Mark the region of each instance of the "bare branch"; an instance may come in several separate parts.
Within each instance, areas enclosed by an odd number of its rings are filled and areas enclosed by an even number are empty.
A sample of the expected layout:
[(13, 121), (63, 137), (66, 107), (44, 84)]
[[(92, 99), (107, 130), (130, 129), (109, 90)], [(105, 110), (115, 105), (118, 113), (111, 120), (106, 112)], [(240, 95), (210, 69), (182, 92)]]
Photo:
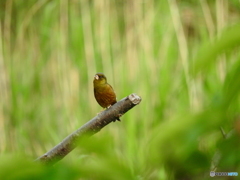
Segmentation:
[(137, 95), (133, 93), (127, 97), (126, 97), (119, 101), (108, 109), (107, 109), (96, 116), (74, 132), (65, 138), (64, 140), (49, 151), (40, 157), (35, 160), (39, 161), (45, 164), (53, 164), (62, 159), (63, 158), (76, 147), (79, 140), (84, 137), (88, 137), (96, 133), (102, 129), (106, 125), (120, 117), (129, 110), (141, 102), (141, 98)]

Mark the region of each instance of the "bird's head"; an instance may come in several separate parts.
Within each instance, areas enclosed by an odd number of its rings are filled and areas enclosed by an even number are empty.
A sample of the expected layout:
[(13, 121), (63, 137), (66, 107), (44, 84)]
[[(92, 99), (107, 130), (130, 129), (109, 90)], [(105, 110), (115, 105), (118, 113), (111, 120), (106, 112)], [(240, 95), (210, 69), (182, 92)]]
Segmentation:
[(105, 75), (102, 73), (97, 73), (94, 77), (93, 83), (95, 84), (93, 85), (99, 85), (106, 84), (107, 83), (107, 79)]

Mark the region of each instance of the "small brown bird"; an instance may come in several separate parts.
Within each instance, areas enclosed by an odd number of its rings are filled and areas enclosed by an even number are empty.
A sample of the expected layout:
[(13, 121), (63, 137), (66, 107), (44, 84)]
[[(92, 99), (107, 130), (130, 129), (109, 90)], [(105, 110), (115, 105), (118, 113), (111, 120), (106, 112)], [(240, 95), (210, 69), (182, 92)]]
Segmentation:
[[(105, 75), (102, 73), (97, 73), (94, 77), (93, 83), (94, 85), (94, 95), (96, 100), (100, 106), (104, 108), (108, 108), (110, 107), (117, 102), (116, 97), (116, 95), (111, 85), (107, 83), (107, 79)], [(121, 119), (117, 118), (118, 121), (121, 121), (119, 120)]]

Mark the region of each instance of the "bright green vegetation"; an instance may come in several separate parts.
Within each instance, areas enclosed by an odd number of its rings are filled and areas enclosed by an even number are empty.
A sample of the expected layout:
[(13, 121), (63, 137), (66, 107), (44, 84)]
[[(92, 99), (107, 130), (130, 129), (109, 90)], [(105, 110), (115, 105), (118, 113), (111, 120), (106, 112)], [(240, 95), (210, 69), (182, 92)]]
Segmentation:
[[(0, 179), (110, 179), (154, 179), (211, 179), (208, 173), (212, 170), (219, 172), (240, 172), (240, 113), (240, 20), (240, 2), (236, 0), (154, 0), (101, 0), (68, 0), (1, 0), (0, 5), (0, 149)], [(119, 100), (134, 92), (142, 97), (142, 102), (122, 117), (122, 122), (111, 123), (95, 136), (80, 144), (78, 148), (53, 167), (43, 167), (32, 161), (53, 147), (69, 134), (96, 115), (102, 109), (94, 99), (92, 81), (95, 72), (102, 72), (108, 77), (108, 82), (113, 86)], [(227, 133), (227, 138), (223, 137), (220, 127)]]

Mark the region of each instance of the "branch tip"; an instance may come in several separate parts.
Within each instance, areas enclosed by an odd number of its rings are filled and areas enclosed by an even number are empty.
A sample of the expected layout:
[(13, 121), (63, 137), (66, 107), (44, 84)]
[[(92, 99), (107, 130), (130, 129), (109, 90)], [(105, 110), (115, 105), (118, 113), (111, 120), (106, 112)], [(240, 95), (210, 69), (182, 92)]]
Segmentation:
[(128, 97), (131, 102), (136, 105), (137, 103), (138, 105), (141, 101), (141, 97), (134, 93), (133, 93), (128, 96)]

